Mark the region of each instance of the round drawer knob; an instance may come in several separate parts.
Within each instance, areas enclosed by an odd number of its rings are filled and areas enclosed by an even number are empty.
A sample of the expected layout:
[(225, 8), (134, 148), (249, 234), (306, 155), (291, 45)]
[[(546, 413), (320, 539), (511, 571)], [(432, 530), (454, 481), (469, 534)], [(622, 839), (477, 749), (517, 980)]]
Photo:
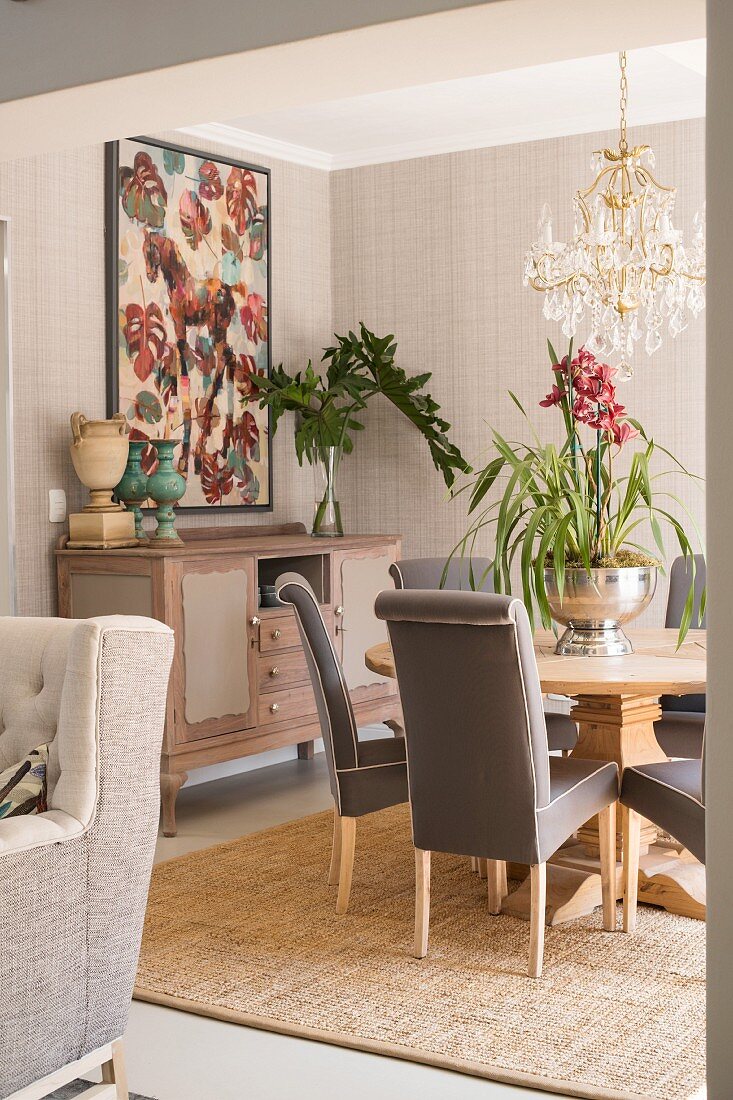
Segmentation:
[(344, 607), (340, 605), (335, 608), (335, 612), (334, 612), (336, 616), (343, 616), (344, 612)]
[(269, 675), (272, 677), (277, 677), (280, 673), (279, 667), (275, 666), (269, 670)]
[(274, 704), (271, 704), (269, 710), (270, 708), (271, 713), (276, 713), (280, 710), (280, 705), (276, 703), (272, 703)]
[(256, 616), (252, 616), (250, 620), (250, 625), (254, 627), (259, 625), (261, 621), (260, 617)]
[(281, 631), (280, 629), (276, 629), (271, 632), (271, 636), (273, 640), (278, 640), (281, 636)]

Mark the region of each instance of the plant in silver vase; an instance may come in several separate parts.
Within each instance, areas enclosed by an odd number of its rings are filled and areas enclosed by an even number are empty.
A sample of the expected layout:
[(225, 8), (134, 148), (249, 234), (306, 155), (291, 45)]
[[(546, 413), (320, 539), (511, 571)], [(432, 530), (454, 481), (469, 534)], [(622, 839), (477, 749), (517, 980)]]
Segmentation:
[[(595, 656), (622, 655), (634, 649), (622, 628), (648, 605), (654, 594), (658, 570), (666, 555), (662, 527), (667, 526), (686, 560), (692, 580), (679, 631), (680, 644), (693, 621), (695, 553), (680, 515), (688, 522), (702, 550), (702, 536), (688, 508), (667, 487), (672, 472), (700, 483), (667, 449), (655, 443), (617, 400), (614, 368), (600, 361), (585, 347), (573, 358), (572, 340), (567, 355), (560, 360), (548, 340), (554, 382), (540, 406), (561, 412), (566, 436), (561, 446), (543, 443), (515, 394), (509, 394), (531, 427), (533, 443), (510, 442), (494, 429), (493, 443), (497, 453), (464, 489), (469, 492), (469, 528), (452, 553), (470, 556), (478, 537), (495, 525), (496, 545), (491, 571), (496, 592), (512, 593), (512, 564), (518, 563), (524, 600), (534, 626), (535, 610), (548, 629), (554, 621), (566, 627), (556, 646), (556, 653)], [(661, 451), (673, 468), (652, 474), (652, 458)], [(638, 543), (644, 523), (654, 541), (654, 552)], [(617, 462), (622, 451), (636, 438), (643, 444), (621, 463)], [(486, 503), (500, 478), (507, 479), (498, 498)], [(479, 588), (486, 577), (473, 578), (473, 587)], [(698, 614), (704, 615), (705, 593)]]
[(305, 459), (313, 466), (316, 488), (313, 536), (343, 536), (341, 510), (336, 488), (336, 481), (342, 456), (354, 450), (353, 434), (365, 428), (361, 416), (369, 400), (381, 393), (418, 429), (427, 443), (434, 465), (441, 473), (448, 487), (452, 487), (458, 472), (469, 473), (470, 469), (459, 450), (448, 438), (449, 424), (438, 415), (439, 406), (428, 393), (421, 392), (431, 377), (430, 372), (411, 377), (394, 363), (397, 345), (392, 335), (377, 337), (361, 323), (358, 336), (351, 331), (347, 337), (335, 336), (336, 344), (324, 350), (322, 361), (328, 364), (324, 375), (316, 374), (310, 361), (304, 371), (290, 375), (279, 365), (269, 377), (252, 375), (252, 393), (243, 398), (244, 403), (259, 399), (261, 409), (268, 405), (272, 408), (273, 432), (284, 412), (296, 412), (295, 444), (299, 465)]

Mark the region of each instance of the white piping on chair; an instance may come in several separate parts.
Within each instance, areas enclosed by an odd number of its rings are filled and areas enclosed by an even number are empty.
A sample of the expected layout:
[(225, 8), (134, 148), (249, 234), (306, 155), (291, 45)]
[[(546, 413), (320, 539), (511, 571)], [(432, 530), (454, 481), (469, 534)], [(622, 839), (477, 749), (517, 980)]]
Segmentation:
[(641, 776), (645, 779), (653, 782), (670, 790), (674, 793), (689, 799), (703, 809), (705, 809), (705, 804), (698, 799), (686, 792), (666, 782), (655, 777), (642, 772), (637, 767), (628, 767), (624, 769), (624, 775), (627, 771), (631, 771)]
[(400, 590), (405, 590), (404, 577), (398, 563), (396, 561), (392, 563), (392, 567), (397, 573), (399, 577), (400, 583)]
[(596, 775), (610, 767), (617, 767), (614, 763), (610, 762), (598, 762), (603, 765), (588, 775), (583, 777), (557, 797), (549, 802), (547, 806), (537, 809), (540, 813), (557, 803), (576, 789), (581, 786)]
[[(532, 774), (533, 788), (533, 804), (535, 831), (535, 838), (538, 861), (540, 853), (537, 799), (537, 785), (531, 731), (531, 724), (528, 709), (528, 704), (521, 657), (521, 652), (518, 641), (517, 619), (511, 614), (513, 626), (515, 645), (520, 681), (524, 702), (527, 736)], [(510, 603), (508, 610), (510, 614), (515, 604), (521, 604), (520, 600), (516, 599)]]
[[(328, 724), (328, 732), (333, 762), (333, 768), (338, 794), (338, 811), (341, 816), (341, 792), (338, 777), (340, 769), (336, 767), (336, 762), (331, 719), (328, 703), (321, 675), (307, 632), (303, 626), (303, 622), (296, 605), (292, 604), (293, 610), (298, 620), (301, 630), (302, 637), (307, 645), (310, 652), (312, 663), (318, 677)], [(354, 749), (355, 759), (358, 763), (358, 739), (355, 734), (353, 715), (351, 704), (343, 677), (341, 666), (318, 605), (316, 605), (333, 656), (342, 689), (345, 699)], [(300, 588), (312, 599), (312, 593), (303, 585), (296, 581), (286, 582)]]

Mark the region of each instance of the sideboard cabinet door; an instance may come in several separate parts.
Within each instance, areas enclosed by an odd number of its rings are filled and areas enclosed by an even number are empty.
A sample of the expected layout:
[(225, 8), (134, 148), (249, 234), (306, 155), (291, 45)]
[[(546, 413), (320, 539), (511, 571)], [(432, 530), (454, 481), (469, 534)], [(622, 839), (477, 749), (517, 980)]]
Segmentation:
[(253, 557), (243, 557), (176, 563), (171, 567), (171, 607), (177, 638), (174, 679), (176, 744), (253, 728), (257, 721), (257, 686), (256, 643), (259, 620), (255, 595), (255, 563)]
[(333, 591), (334, 625), (336, 649), (343, 666), (346, 682), (354, 703), (384, 696), (396, 694), (396, 681), (381, 676), (368, 670), (365, 663), (365, 650), (387, 640), (386, 624), (374, 616), (374, 603), (379, 592), (394, 587), (388, 568), (397, 559), (397, 544), (384, 544), (377, 547), (333, 552)]

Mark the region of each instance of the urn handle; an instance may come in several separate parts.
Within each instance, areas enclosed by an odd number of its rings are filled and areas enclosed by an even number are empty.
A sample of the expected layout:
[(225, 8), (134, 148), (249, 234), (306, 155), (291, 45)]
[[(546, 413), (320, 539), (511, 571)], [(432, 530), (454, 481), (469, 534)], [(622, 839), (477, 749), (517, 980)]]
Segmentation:
[(111, 418), (113, 421), (117, 422), (119, 433), (123, 437), (126, 433), (126, 418), (125, 413), (119, 412), (114, 414)]
[(82, 429), (83, 425), (87, 423), (87, 417), (82, 413), (78, 411), (72, 414), (70, 420), (73, 438), (73, 446), (79, 447), (83, 440)]

